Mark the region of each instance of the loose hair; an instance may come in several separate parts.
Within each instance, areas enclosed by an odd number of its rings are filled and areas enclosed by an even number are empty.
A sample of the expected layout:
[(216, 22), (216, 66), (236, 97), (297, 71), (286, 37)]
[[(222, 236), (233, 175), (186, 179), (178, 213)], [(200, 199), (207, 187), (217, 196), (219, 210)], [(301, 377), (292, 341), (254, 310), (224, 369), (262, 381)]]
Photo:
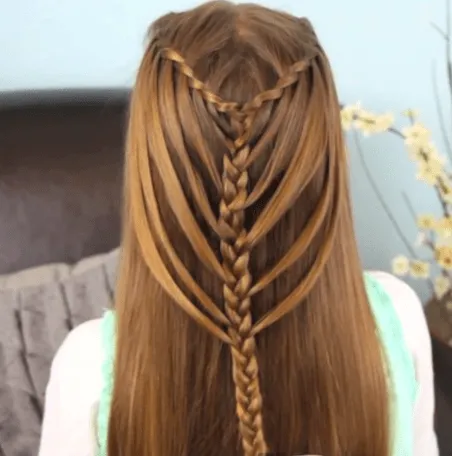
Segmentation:
[(313, 453), (328, 456), (389, 456), (391, 440), (385, 362), (367, 298), (354, 234), (347, 179), (347, 162), (340, 122), (338, 100), (329, 63), (309, 21), (259, 6), (214, 1), (184, 13), (173, 13), (158, 19), (151, 28), (148, 47), (141, 63), (131, 101), (126, 157), (122, 251), (116, 298), (117, 333), (113, 391), (108, 432), (108, 456), (221, 456)]

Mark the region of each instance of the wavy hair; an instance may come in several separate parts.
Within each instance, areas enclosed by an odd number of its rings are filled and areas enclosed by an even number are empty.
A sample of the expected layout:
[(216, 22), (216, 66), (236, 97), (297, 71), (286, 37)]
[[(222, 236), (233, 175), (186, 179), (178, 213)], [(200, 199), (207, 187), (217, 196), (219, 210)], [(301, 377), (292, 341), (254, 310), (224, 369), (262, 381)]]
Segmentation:
[(221, 456), (313, 453), (328, 456), (388, 456), (391, 441), (384, 360), (365, 290), (353, 227), (347, 180), (347, 164), (335, 86), (328, 60), (309, 21), (259, 6), (214, 1), (187, 12), (169, 14), (154, 22), (132, 95), (126, 155), (122, 253), (116, 299), (117, 335), (114, 387), (109, 423), (108, 456)]

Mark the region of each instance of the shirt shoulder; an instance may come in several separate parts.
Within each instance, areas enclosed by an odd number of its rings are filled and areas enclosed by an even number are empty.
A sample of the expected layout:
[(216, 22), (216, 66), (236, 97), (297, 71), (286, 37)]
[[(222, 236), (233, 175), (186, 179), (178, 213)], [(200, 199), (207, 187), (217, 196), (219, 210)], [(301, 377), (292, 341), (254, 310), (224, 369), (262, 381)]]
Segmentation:
[[(62, 376), (67, 377), (67, 373), (78, 373), (76, 377), (79, 382), (83, 378), (89, 378), (90, 382), (94, 385), (99, 383), (93, 381), (101, 378), (101, 370), (100, 368), (103, 356), (102, 335), (101, 319), (96, 319), (85, 322), (74, 329), (70, 332), (57, 352), (53, 361), (51, 371), (51, 377), (58, 377)], [(98, 369), (99, 376), (95, 375)], [(82, 375), (86, 372), (88, 375)]]
[(419, 298), (415, 292), (410, 286), (400, 279), (386, 272), (374, 271), (368, 273), (379, 282), (390, 298), (401, 324), (406, 344), (415, 360), (418, 352), (424, 348), (430, 349), (430, 337), (428, 333), (425, 316), (422, 304)]
[(410, 353), (414, 365), (417, 384), (417, 395), (414, 409), (413, 426), (414, 443), (413, 448), (413, 456), (438, 456), (438, 449), (437, 440), (434, 428), (434, 409), (435, 405), (434, 394), (434, 384), (431, 340), (422, 303), (414, 291), (408, 284), (388, 273), (382, 272), (370, 272), (369, 274), (378, 281), (389, 297), (401, 324), (405, 343)]
[(97, 447), (96, 430), (97, 406), (103, 385), (102, 370), (103, 351), (101, 320), (91, 320), (79, 326), (70, 332), (56, 354), (51, 369), (50, 377), (46, 393), (45, 412), (43, 422), (39, 456), (58, 456), (62, 454), (69, 456), (95, 456)]

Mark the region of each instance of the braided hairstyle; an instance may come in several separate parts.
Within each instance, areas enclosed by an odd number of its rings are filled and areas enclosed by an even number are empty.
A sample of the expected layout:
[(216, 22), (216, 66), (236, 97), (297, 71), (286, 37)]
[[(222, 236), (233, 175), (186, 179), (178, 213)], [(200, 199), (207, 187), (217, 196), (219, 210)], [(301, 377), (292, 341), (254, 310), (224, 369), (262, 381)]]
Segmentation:
[[(350, 427), (361, 434), (358, 442), (372, 441), (372, 445), (352, 442), (351, 431), (339, 435), (336, 419), (341, 405), (326, 385), (327, 400), (305, 423), (306, 428), (319, 428), (300, 437), (297, 418), (290, 421), (286, 442), (279, 444), (283, 432), (263, 410), (267, 399), (275, 411), (269, 382), (263, 392), (261, 366), (270, 366), (258, 351), (259, 334), (299, 307), (330, 273), (328, 269), (341, 223), (349, 239), (352, 231), (346, 200), (345, 157), (340, 127), (332, 128), (328, 110), (337, 114), (334, 121), (338, 125), (338, 105), (328, 63), (309, 21), (255, 6), (238, 6), (223, 2), (211, 2), (189, 13), (171, 14), (157, 21), (151, 30), (151, 40), (140, 67), (132, 100), (127, 150), (123, 250), (116, 306), (118, 325), (115, 382), (109, 428), (109, 456), (192, 456), (235, 455), (239, 451), (232, 442), (236, 432), (225, 423), (229, 408), (222, 412), (218, 392), (230, 389), (221, 378), (226, 369), (231, 372), (240, 445), (244, 456), (260, 456), (277, 450), (323, 452), (336, 455), (387, 456), (386, 411), (382, 397), (386, 394), (383, 371), (375, 373), (375, 359), (381, 360), (376, 338), (369, 341), (368, 363), (373, 363), (371, 380), (360, 377), (357, 392), (363, 396), (373, 389), (380, 408), (366, 423), (384, 423), (376, 437), (373, 426), (365, 427), (358, 421)], [(350, 284), (341, 296), (362, 303), (363, 332), (375, 329), (367, 308), (362, 280), (353, 275), (340, 279)], [(211, 415), (212, 435), (222, 436), (224, 450), (210, 446), (215, 438), (192, 436), (201, 432), (189, 420), (203, 422), (197, 411), (201, 403), (218, 411), (219, 419)], [(293, 225), (299, 228), (287, 232), (286, 247), (273, 246), (267, 239), (273, 232)], [(215, 338), (206, 343), (203, 335), (175, 313), (176, 305)], [(360, 269), (353, 243), (346, 253), (356, 272)], [(294, 398), (307, 399), (310, 386), (293, 389)], [(310, 210), (303, 210), (303, 197), (315, 195)], [(314, 384), (325, 373), (317, 364), (313, 369)], [(180, 331), (180, 341), (164, 332), (164, 327)], [(270, 42), (274, 27), (278, 30), (280, 42)], [(230, 353), (230, 366), (221, 354), (226, 346)], [(272, 303), (265, 306), (259, 304), (266, 292)], [(174, 437), (161, 437), (171, 426)], [(189, 360), (201, 364), (195, 372)], [(326, 426), (316, 418), (325, 415)], [(330, 357), (331, 345), (324, 349)], [(198, 358), (202, 349), (206, 360)], [(122, 385), (131, 386), (126, 394)], [(352, 336), (348, 344), (356, 345)]]
[[(233, 363), (233, 378), (236, 389), (236, 409), (243, 448), (244, 456), (255, 456), (266, 454), (268, 450), (264, 435), (262, 412), (262, 397), (260, 392), (255, 334), (269, 324), (282, 317), (292, 307), (285, 302), (277, 306), (262, 319), (259, 326), (253, 326), (251, 310), (251, 297), (254, 285), (254, 292), (264, 286), (259, 283), (254, 284), (249, 268), (251, 245), (245, 225), (245, 208), (249, 203), (249, 188), (248, 167), (253, 163), (250, 159), (250, 133), (257, 110), (266, 102), (278, 100), (287, 89), (298, 82), (300, 74), (310, 66), (310, 59), (305, 59), (292, 65), (286, 75), (280, 78), (275, 87), (258, 95), (252, 100), (242, 106), (238, 102), (225, 101), (208, 89), (205, 84), (195, 77), (194, 72), (179, 53), (170, 49), (163, 49), (165, 58), (175, 63), (178, 70), (188, 78), (189, 86), (196, 91), (220, 113), (226, 114), (233, 137), (225, 137), (227, 148), (223, 158), (222, 185), (222, 195), (219, 211), (219, 224), (227, 234), (221, 237), (220, 248), (224, 273), (224, 299), (230, 347)], [(278, 272), (276, 267), (269, 275), (275, 276)], [(302, 293), (308, 293), (309, 287), (305, 286)], [(297, 302), (303, 298), (297, 293)], [(330, 233), (332, 239), (334, 224)], [(219, 333), (221, 329), (217, 328), (215, 332)], [(322, 269), (318, 268), (317, 273)]]

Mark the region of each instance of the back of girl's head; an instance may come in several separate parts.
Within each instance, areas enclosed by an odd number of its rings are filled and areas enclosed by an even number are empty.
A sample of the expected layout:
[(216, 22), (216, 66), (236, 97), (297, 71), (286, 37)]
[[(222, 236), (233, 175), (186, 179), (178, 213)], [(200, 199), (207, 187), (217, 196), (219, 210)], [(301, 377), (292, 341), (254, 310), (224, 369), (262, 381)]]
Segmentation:
[(206, 4), (188, 12), (164, 16), (153, 24), (132, 97), (126, 159), (123, 249), (116, 302), (117, 342), (114, 389), (109, 428), (109, 456), (217, 456), (315, 453), (338, 456), (388, 456), (389, 448), (387, 393), (381, 354), (364, 288), (353, 231), (346, 176), (346, 159), (340, 125), (338, 103), (329, 63), (309, 21), (254, 5), (237, 5), (220, 1)]

